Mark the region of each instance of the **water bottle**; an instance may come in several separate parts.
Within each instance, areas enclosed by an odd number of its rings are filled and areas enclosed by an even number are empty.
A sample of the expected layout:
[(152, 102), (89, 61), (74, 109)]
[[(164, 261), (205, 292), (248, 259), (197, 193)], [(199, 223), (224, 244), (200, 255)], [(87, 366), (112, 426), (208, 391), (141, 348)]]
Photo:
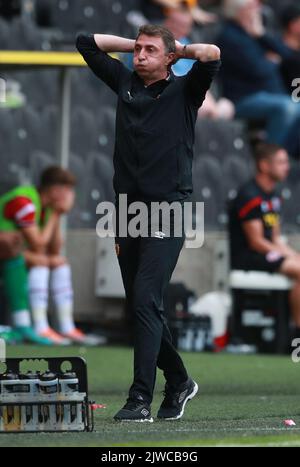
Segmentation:
[(4, 417), (3, 406), (0, 406), (0, 432), (3, 432), (4, 430)]
[(191, 351), (193, 346), (194, 334), (193, 330), (189, 327), (185, 327), (185, 328), (181, 330), (179, 344), (178, 348), (183, 351)]
[(38, 405), (33, 405), (34, 402), (39, 402), (39, 387), (40, 383), (39, 374), (29, 371), (25, 374), (20, 374), (20, 380), (22, 380), (23, 390), (21, 394), (21, 401), (24, 405), (22, 407), (21, 414), (23, 429), (25, 431), (37, 431), (39, 423), (38, 418)]
[[(4, 407), (0, 405), (0, 427), (0, 432), (4, 431)], [(2, 379), (3, 375), (1, 373), (0, 378), (0, 404), (3, 402), (2, 391)]]
[(196, 332), (194, 344), (194, 350), (200, 352), (204, 350), (205, 348), (205, 331), (202, 329), (198, 329)]
[(1, 403), (10, 403), (11, 405), (2, 406), (2, 425), (3, 431), (22, 431), (21, 406), (12, 404), (15, 402), (20, 404), (20, 394), (22, 382), (17, 375), (10, 371), (1, 376)]
[(82, 412), (82, 403), (78, 402), (81, 398), (83, 401), (83, 397), (79, 393), (79, 382), (77, 377), (75, 373), (71, 372), (62, 373), (59, 377), (59, 400), (64, 401), (70, 401), (70, 404), (61, 404), (61, 429), (66, 431), (69, 430), (77, 430), (84, 429), (83, 419)]
[(48, 431), (55, 431), (57, 428), (57, 405), (50, 403), (58, 402), (58, 377), (53, 373), (48, 371), (41, 375), (40, 374), (39, 383), (40, 400), (43, 404), (38, 406), (38, 414), (39, 430)]

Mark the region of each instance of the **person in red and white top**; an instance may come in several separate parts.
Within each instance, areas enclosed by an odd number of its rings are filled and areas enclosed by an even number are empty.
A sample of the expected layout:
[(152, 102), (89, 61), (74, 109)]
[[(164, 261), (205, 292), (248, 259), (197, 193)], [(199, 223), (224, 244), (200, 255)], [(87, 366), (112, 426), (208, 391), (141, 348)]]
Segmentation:
[[(39, 188), (39, 193), (41, 205), (41, 213), (37, 213), (33, 200), (26, 196), (17, 196), (6, 204), (4, 211), (5, 217), (14, 221), (26, 243), (26, 248), (23, 253), (29, 270), (28, 279), (30, 304), (33, 322), (36, 333), (41, 337), (45, 338), (58, 345), (67, 345), (74, 342), (87, 345), (96, 343), (92, 337), (86, 335), (76, 327), (74, 321), (73, 290), (70, 266), (67, 259), (60, 254), (63, 243), (60, 225), (61, 216), (68, 213), (72, 209), (75, 199), (75, 177), (68, 171), (59, 167), (54, 166), (48, 168), (42, 173)], [(49, 294), (51, 294), (56, 310), (56, 319), (58, 326), (58, 332), (50, 327), (47, 314), (48, 312)]]

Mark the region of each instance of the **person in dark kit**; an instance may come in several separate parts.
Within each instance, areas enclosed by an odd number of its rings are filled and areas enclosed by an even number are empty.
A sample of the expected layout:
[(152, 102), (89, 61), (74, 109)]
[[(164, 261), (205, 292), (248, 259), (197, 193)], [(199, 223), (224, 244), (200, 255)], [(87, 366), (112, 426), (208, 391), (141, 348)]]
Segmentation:
[(300, 338), (300, 254), (282, 241), (280, 222), (281, 198), (276, 189), (277, 184), (284, 181), (287, 177), (289, 172), (289, 159), (287, 151), (276, 144), (258, 143), (255, 153), (256, 165), (257, 169), (255, 178), (246, 183), (239, 191), (237, 197), (230, 209), (230, 237), (231, 265), (232, 269), (263, 271), (271, 273), (277, 272), (292, 278), (295, 282), (290, 294), (290, 305), (295, 327), (295, 337)]
[(282, 39), (289, 51), (289, 53), (286, 58), (282, 61), (281, 70), (287, 91), (290, 95), (294, 91), (295, 87), (293, 83), (295, 79), (300, 77), (300, 5), (291, 4), (286, 6), (285, 6), (281, 12), (280, 18), (283, 31)]
[[(92, 71), (118, 95), (114, 165), (115, 170), (114, 187), (116, 194), (116, 209), (118, 213), (120, 195), (126, 194), (130, 203), (137, 201), (150, 205), (157, 201), (169, 204), (175, 201), (184, 204), (192, 194), (192, 148), (194, 140), (194, 129), (198, 111), (204, 100), (211, 83), (220, 66), (220, 50), (214, 45), (201, 44), (181, 45), (167, 29), (159, 26), (148, 25), (140, 28), (137, 38), (132, 40), (114, 36), (97, 34), (89, 36), (81, 35), (77, 38), (77, 47)], [(199, 387), (188, 375), (181, 358), (172, 344), (170, 333), (163, 315), (163, 296), (176, 264), (185, 239), (184, 232), (180, 237), (173, 235), (167, 236), (159, 230), (150, 236), (120, 236), (116, 227), (116, 248), (127, 299), (134, 316), (134, 378), (126, 404), (115, 416), (116, 421), (152, 422), (151, 409), (157, 367), (163, 371), (166, 381), (165, 396), (157, 416), (161, 419), (174, 420), (182, 417), (186, 403), (196, 395)], [(190, 72), (185, 77), (174, 77), (170, 66), (177, 60), (184, 57), (196, 60)], [(120, 61), (109, 56), (110, 52), (134, 52), (134, 72), (128, 70)]]

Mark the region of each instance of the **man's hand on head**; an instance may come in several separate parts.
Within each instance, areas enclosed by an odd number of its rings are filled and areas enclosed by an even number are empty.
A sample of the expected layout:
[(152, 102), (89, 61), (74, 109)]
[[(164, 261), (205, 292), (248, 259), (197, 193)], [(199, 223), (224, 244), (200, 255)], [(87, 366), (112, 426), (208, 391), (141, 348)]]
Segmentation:
[(210, 44), (194, 44), (182, 45), (179, 41), (175, 41), (176, 49), (175, 59), (174, 63), (181, 58), (185, 58), (190, 59), (203, 61), (204, 62), (218, 60), (220, 59), (220, 49), (216, 45)]
[(175, 43), (176, 47), (176, 51), (175, 55), (174, 62), (175, 63), (180, 59), (185, 57), (185, 46), (178, 41), (176, 39)]

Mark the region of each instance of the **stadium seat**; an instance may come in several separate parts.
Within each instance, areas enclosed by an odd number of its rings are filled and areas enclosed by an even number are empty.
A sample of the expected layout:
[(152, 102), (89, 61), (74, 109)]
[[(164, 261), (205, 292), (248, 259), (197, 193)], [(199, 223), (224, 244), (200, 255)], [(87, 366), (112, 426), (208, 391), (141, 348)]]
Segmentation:
[(101, 32), (106, 32), (105, 25), (107, 20), (106, 11), (103, 5), (103, 1), (100, 2), (96, 0), (81, 0), (77, 2), (74, 2), (73, 11), (73, 25), (74, 31), (84, 31), (82, 32), (101, 30)]
[(286, 233), (299, 233), (300, 217), (299, 197), (300, 195), (300, 167), (298, 162), (291, 161), (291, 167), (289, 175), (287, 180), (281, 185), (280, 190), (281, 195), (282, 199), (282, 224)]
[(255, 345), (258, 351), (264, 352), (285, 353), (289, 351), (290, 347), (290, 331), (289, 327), (290, 317), (288, 294), (292, 286), (292, 282), (286, 277), (280, 274), (271, 274), (266, 272), (256, 271), (247, 271), (235, 270), (230, 273), (229, 280), (233, 303), (231, 325), (231, 336), (233, 341), (241, 340), (245, 344)]
[(41, 130), (41, 121), (40, 116), (31, 106), (27, 105), (25, 107), (18, 109), (12, 111), (14, 122), (14, 128), (13, 132), (14, 138), (16, 145), (17, 155), (22, 158), (22, 161), (26, 161), (27, 166), (29, 163), (29, 157), (31, 152), (36, 149), (40, 149), (41, 144), (40, 140)]
[(229, 283), (230, 281), (230, 287), (234, 289), (245, 289), (266, 290), (290, 290), (292, 285), (292, 281), (287, 277), (283, 275), (279, 274), (271, 274), (266, 272), (256, 271), (249, 271), (235, 270), (230, 273)]
[(77, 200), (81, 207), (84, 203), (84, 194), (85, 194), (87, 174), (85, 170), (86, 168), (86, 162), (82, 158), (77, 155), (73, 153), (71, 153), (69, 163), (69, 170), (75, 175), (76, 179), (76, 186)]
[(197, 202), (204, 202), (205, 216), (205, 226), (211, 228), (218, 229), (218, 215), (219, 215), (222, 203), (222, 189), (221, 191), (222, 175), (221, 166), (216, 158), (208, 156), (202, 156), (195, 161), (193, 173), (193, 185), (194, 189), (193, 196), (193, 200)]
[(98, 134), (98, 146), (100, 150), (108, 154), (113, 154), (113, 152), (115, 141), (115, 117), (116, 113), (115, 109), (109, 106), (101, 106), (97, 114)]
[(96, 149), (98, 142), (98, 135), (96, 123), (95, 118), (92, 114), (87, 108), (80, 107), (75, 109), (72, 113), (71, 122), (71, 150), (80, 155), (82, 159), (86, 159), (88, 153)]
[(112, 159), (105, 154), (101, 153), (91, 153), (88, 155), (87, 168), (89, 177), (92, 182), (92, 189), (98, 189), (100, 193), (100, 199), (103, 201), (114, 201), (113, 180), (114, 171)]
[(84, 211), (82, 218), (84, 219), (85, 225), (86, 227), (95, 228), (98, 218), (96, 211), (97, 205), (101, 202), (105, 201), (114, 202), (114, 193), (112, 183), (114, 170), (112, 160), (107, 155), (93, 152), (89, 154), (85, 167), (85, 170), (87, 174), (86, 181), (86, 193)]
[(46, 105), (53, 105), (57, 103), (58, 99), (58, 77), (59, 71), (56, 69), (40, 69), (31, 72), (29, 68), (26, 73), (22, 73), (21, 77), (22, 87), (22, 92), (25, 94), (27, 102), (32, 106), (36, 108), (44, 109)]
[(123, 23), (126, 10), (127, 7), (128, 9), (128, 4), (126, 7), (126, 2), (122, 2), (118, 0), (103, 0), (106, 5), (107, 17), (109, 20), (109, 22), (107, 26), (107, 33), (116, 33), (119, 31), (122, 24)]
[(224, 176), (223, 181), (223, 196), (225, 200), (234, 198), (236, 194), (239, 187), (247, 181), (249, 180), (251, 176), (254, 176), (254, 166), (247, 157), (246, 159), (242, 156), (233, 154), (225, 158), (222, 165), (222, 171)]
[(234, 154), (240, 154), (245, 157), (249, 157), (250, 151), (248, 143), (246, 138), (243, 124), (238, 121), (232, 121), (212, 120), (200, 118), (196, 121), (195, 136), (195, 153), (198, 154), (204, 153), (205, 154), (210, 153), (221, 160), (225, 159), (227, 155)]
[(78, 2), (73, 0), (57, 0), (55, 3), (54, 1), (51, 13), (52, 17), (52, 25), (57, 28), (64, 32), (75, 32), (74, 21), (75, 7)]
[(36, 27), (34, 23), (27, 18), (20, 17), (13, 20), (10, 26), (9, 41), (9, 49), (14, 50), (38, 50), (42, 48), (42, 35), (40, 31)]
[(82, 158), (75, 154), (71, 152), (69, 163), (69, 170), (75, 175), (76, 179), (76, 184), (75, 188), (76, 196), (76, 201), (74, 206), (68, 215), (68, 226), (71, 228), (81, 228), (83, 225), (82, 217), (82, 213), (85, 209), (85, 205), (87, 186), (87, 180), (88, 178), (86, 170), (86, 162)]
[(17, 145), (15, 135), (14, 121), (13, 117), (13, 113), (11, 109), (0, 108), (0, 129), (1, 151), (1, 166), (3, 171), (11, 163), (18, 163), (22, 162), (18, 159)]
[(11, 162), (1, 174), (0, 177), (0, 196), (4, 194), (10, 190), (24, 183), (27, 183), (31, 181), (29, 171), (28, 173), (28, 168), (22, 167), (12, 162)]
[(299, 204), (300, 190), (300, 185), (295, 186), (291, 185), (286, 187), (282, 189), (283, 205), (283, 221), (289, 231), (291, 230), (291, 227), (293, 227), (293, 231), (298, 233), (300, 224), (300, 208)]
[(43, 170), (44, 170), (55, 163), (54, 158), (53, 156), (45, 152), (41, 151), (33, 151), (30, 156), (30, 166), (29, 164), (31, 178), (32, 182), (36, 185), (39, 183), (40, 176)]
[(21, 125), (16, 124), (15, 116), (21, 109), (0, 109), (0, 117), (1, 121), (0, 126), (1, 150), (1, 165), (3, 170), (11, 164), (11, 163), (19, 165), (23, 167), (28, 167), (29, 157), (30, 151), (32, 147), (30, 138), (28, 138), (28, 132), (26, 128)]
[(43, 136), (43, 141), (42, 139), (43, 146), (41, 149), (46, 152), (52, 154), (56, 154), (57, 150), (57, 142), (58, 120), (58, 108), (52, 105), (45, 107), (41, 115), (41, 129)]
[(101, 30), (102, 33), (119, 33), (119, 26), (123, 19), (123, 4), (125, 3), (115, 0), (80, 0), (75, 6), (75, 11), (74, 13), (76, 29), (92, 31)]
[(0, 16), (0, 40), (1, 48), (2, 50), (9, 49), (10, 47), (10, 27), (9, 23), (2, 18)]

